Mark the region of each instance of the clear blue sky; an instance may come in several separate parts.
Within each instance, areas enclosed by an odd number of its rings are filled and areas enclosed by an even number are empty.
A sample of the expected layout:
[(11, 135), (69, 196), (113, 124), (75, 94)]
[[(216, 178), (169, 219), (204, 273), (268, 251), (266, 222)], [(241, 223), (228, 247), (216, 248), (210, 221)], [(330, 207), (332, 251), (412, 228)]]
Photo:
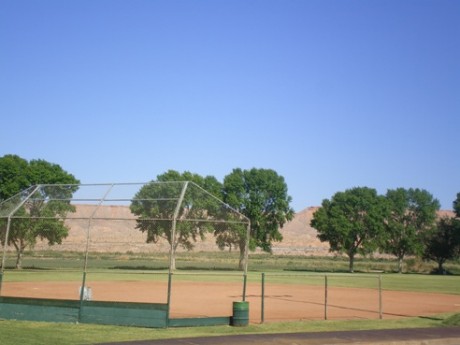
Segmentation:
[(271, 168), (285, 178), (296, 211), (315, 205), (339, 191), (358, 186), (375, 187), (380, 194), (397, 187), (426, 189), (440, 200), (443, 209), (450, 209), (460, 187), (460, 1), (456, 0), (167, 0), (1, 0), (0, 5), (0, 155), (16, 154), (28, 160), (40, 158), (59, 165), (85, 183), (108, 182), (145, 182), (170, 169), (214, 176), (220, 181), (235, 168)]

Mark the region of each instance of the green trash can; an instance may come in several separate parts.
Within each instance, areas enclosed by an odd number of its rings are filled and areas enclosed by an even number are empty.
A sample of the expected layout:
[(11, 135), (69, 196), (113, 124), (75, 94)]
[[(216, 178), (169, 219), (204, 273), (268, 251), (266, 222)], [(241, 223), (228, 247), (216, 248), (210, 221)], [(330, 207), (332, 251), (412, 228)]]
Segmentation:
[(233, 302), (233, 309), (232, 326), (248, 326), (249, 324), (249, 302)]

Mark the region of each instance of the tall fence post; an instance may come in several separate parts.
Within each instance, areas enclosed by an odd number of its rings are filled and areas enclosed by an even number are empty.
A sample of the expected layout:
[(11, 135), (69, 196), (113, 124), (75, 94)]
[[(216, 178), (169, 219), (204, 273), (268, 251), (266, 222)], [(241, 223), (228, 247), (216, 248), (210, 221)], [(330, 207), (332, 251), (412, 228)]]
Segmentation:
[(168, 282), (167, 301), (167, 306), (166, 319), (166, 327), (169, 327), (170, 319), (171, 298), (172, 284), (172, 277), (173, 273), (171, 271), (169, 272), (168, 273)]
[(261, 285), (262, 283), (261, 290), (261, 323), (264, 323), (264, 310), (265, 302), (264, 304), (265, 288), (265, 273), (262, 273), (262, 280)]
[(247, 279), (247, 274), (244, 274), (243, 279), (243, 293), (242, 300), (245, 301), (246, 301), (246, 295)]
[(78, 322), (81, 323), (83, 305), (84, 301), (85, 292), (86, 282), (86, 271), (84, 271), (82, 277), (82, 285), (80, 288), (80, 297), (79, 295), (80, 300), (77, 323)]
[(171, 237), (169, 259), (169, 271), (170, 273), (175, 270), (175, 258), (176, 252), (175, 254), (176, 249), (174, 244), (176, 243), (176, 231), (177, 219), (179, 215), (180, 209), (181, 206), (184, 199), (185, 194), (188, 187), (188, 181), (185, 181), (185, 182), (182, 188), (181, 193), (177, 202), (176, 207), (174, 211), (172, 222), (171, 233)]
[(325, 275), (325, 295), (324, 312), (324, 319), (327, 320), (328, 318), (328, 299), (328, 277), (329, 276)]
[(379, 319), (383, 319), (383, 314), (382, 297), (382, 286), (381, 275), (379, 275), (378, 277), (378, 281), (379, 299)]

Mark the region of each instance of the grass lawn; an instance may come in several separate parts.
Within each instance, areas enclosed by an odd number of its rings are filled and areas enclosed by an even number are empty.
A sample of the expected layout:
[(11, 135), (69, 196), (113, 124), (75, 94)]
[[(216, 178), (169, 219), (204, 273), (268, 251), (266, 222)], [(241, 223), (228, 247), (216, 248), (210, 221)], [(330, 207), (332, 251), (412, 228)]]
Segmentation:
[(0, 321), (1, 345), (14, 345), (19, 344), (23, 345), (78, 344), (94, 344), (104, 342), (138, 340), (146, 340), (176, 338), (241, 334), (282, 333), (299, 332), (321, 332), (345, 330), (388, 329), (426, 327), (436, 327), (454, 325), (460, 325), (460, 316), (450, 314), (427, 318), (410, 318), (395, 320), (364, 320), (342, 321), (317, 321), (278, 323), (259, 325), (252, 325), (243, 328), (226, 326), (162, 329), (154, 329), (80, 324), (31, 322), (19, 321)]
[[(379, 275), (374, 273), (323, 273), (301, 272), (270, 271), (264, 275), (267, 284), (285, 284), (324, 285), (324, 278), (327, 274), (329, 286), (356, 288), (378, 288), (379, 280)], [(436, 275), (384, 273), (380, 275), (383, 290), (390, 290), (445, 293), (450, 294), (460, 294), (460, 276), (448, 275), (442, 276)], [(32, 281), (82, 281), (82, 272), (78, 271), (52, 270), (9, 270), (4, 272), (3, 281), (17, 282)], [(89, 271), (87, 278), (96, 281), (121, 281), (125, 280), (148, 281), (167, 281), (168, 276), (166, 271), (116, 270), (99, 270)], [(173, 276), (173, 281), (210, 282), (242, 282), (243, 276), (241, 272), (214, 271), (204, 271), (194, 270), (190, 271), (178, 270)], [(262, 279), (262, 272), (248, 272), (248, 283), (260, 283)]]
[[(314, 256), (274, 255), (263, 253), (251, 253), (249, 260), (249, 270), (263, 272), (275, 271), (320, 273), (325, 272), (346, 273), (348, 269), (348, 259), (343, 256), (326, 257)], [(167, 270), (169, 260), (167, 253), (151, 253), (147, 254), (137, 253), (89, 253), (89, 269), (113, 269), (156, 270)], [(237, 271), (239, 258), (239, 252), (195, 252), (177, 252), (176, 257), (176, 264), (179, 269), (190, 270), (214, 270)], [(46, 251), (26, 252), (23, 261), (24, 268), (47, 269), (70, 269), (81, 270), (84, 264), (84, 257), (82, 253), (73, 252), (55, 251)], [(355, 271), (363, 273), (381, 272), (390, 273), (397, 271), (398, 262), (393, 258), (366, 258), (358, 257), (355, 261)], [(436, 263), (413, 258), (408, 258), (405, 262), (404, 271), (408, 273), (421, 273), (426, 274), (437, 267)], [(445, 264), (445, 268), (454, 274), (460, 274), (460, 261), (450, 261)], [(16, 255), (12, 252), (7, 255), (6, 267), (14, 267)]]

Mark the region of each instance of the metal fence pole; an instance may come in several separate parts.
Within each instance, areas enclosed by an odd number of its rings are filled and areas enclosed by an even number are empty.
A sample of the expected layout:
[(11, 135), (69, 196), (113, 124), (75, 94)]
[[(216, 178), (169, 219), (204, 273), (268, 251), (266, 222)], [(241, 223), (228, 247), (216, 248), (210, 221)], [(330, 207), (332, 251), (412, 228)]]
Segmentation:
[(169, 327), (171, 302), (172, 281), (173, 272), (168, 272), (168, 284), (167, 299), (167, 303), (166, 322), (166, 327)]
[(382, 286), (381, 275), (378, 276), (378, 280), (379, 298), (379, 319), (383, 319), (383, 315), (382, 298)]
[(84, 300), (85, 293), (86, 279), (86, 272), (87, 271), (83, 272), (82, 282), (82, 286), (80, 288), (80, 302), (79, 306), (78, 317), (77, 322), (81, 322), (82, 312)]
[(175, 249), (176, 237), (176, 226), (178, 215), (179, 217), (180, 208), (184, 199), (185, 194), (188, 187), (188, 181), (185, 181), (181, 191), (181, 193), (177, 202), (175, 210), (173, 215), (172, 224), (170, 245), (169, 262), (169, 270), (170, 274), (174, 269), (175, 271), (175, 258), (176, 252), (175, 254), (176, 247)]
[(242, 300), (245, 301), (246, 301), (246, 295), (247, 279), (247, 274), (244, 274), (243, 279), (243, 293)]
[(327, 311), (328, 307), (328, 277), (329, 276), (325, 275), (325, 295), (324, 318), (326, 320), (328, 319), (328, 315)]
[[(11, 221), (11, 216), (9, 216), (7, 220), (7, 224), (5, 237), (4, 241), (3, 252), (2, 260), (0, 269), (1, 273), (3, 273), (5, 268), (6, 262), (6, 258), (7, 248), (9, 236)], [(0, 285), (0, 292), (1, 290), (1, 283)]]
[(251, 230), (251, 224), (249, 218), (248, 219), (248, 223), (246, 233), (246, 238), (244, 252), (244, 274), (246, 275), (248, 272), (249, 251), (250, 234)]
[(265, 273), (262, 273), (262, 277), (261, 296), (261, 323), (264, 323), (264, 309), (265, 303), (264, 304), (265, 287)]

